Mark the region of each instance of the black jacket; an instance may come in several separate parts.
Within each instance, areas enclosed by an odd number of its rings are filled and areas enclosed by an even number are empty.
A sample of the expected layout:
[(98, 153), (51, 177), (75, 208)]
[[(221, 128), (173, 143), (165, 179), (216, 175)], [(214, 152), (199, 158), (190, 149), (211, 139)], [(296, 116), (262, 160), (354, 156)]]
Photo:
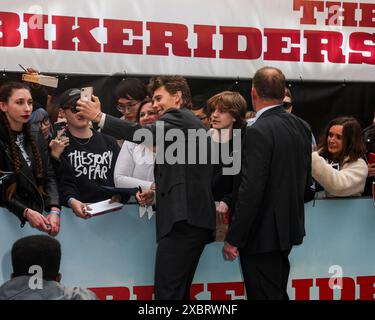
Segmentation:
[[(227, 167), (233, 167), (233, 161), (228, 164), (224, 164), (221, 158), (219, 164), (214, 164), (213, 183), (213, 192), (214, 200), (218, 202), (222, 201), (227, 204), (229, 208), (231, 208), (234, 191), (234, 182), (240, 174), (232, 175), (223, 175), (223, 168)], [(213, 144), (218, 146), (218, 153), (221, 154), (221, 149), (224, 144), (227, 144), (226, 149), (227, 148), (231, 157), (233, 157), (235, 153), (241, 152), (241, 150), (236, 150), (236, 148), (240, 148), (243, 146), (238, 146), (234, 147), (233, 139), (232, 139), (225, 143), (218, 143), (213, 141)], [(241, 130), (241, 141), (243, 141), (243, 138), (246, 131), (246, 127)]]
[[(213, 169), (212, 165), (204, 164), (170, 164), (166, 161), (163, 163), (158, 163), (161, 157), (165, 156), (169, 149), (173, 145), (173, 141), (168, 141), (168, 135), (172, 129), (179, 129), (179, 133), (183, 132), (183, 145), (179, 147), (185, 147), (186, 152), (185, 159), (187, 158), (193, 142), (192, 138), (188, 136), (188, 129), (201, 129), (207, 131), (201, 122), (190, 110), (184, 109), (168, 109), (158, 121), (159, 122), (144, 126), (135, 124), (107, 115), (105, 121), (104, 130), (118, 139), (125, 139), (137, 143), (141, 143), (134, 140), (133, 135), (139, 129), (145, 129), (152, 134), (153, 142), (158, 148), (154, 172), (156, 187), (156, 194), (157, 212), (156, 216), (157, 236), (157, 240), (159, 240), (171, 231), (174, 222), (186, 220), (188, 223), (194, 226), (214, 230), (216, 222), (215, 213), (216, 212), (212, 192), (212, 179)], [(197, 144), (196, 154), (210, 150), (210, 139), (206, 139), (208, 144), (204, 145), (199, 142)], [(157, 135), (162, 121), (164, 124), (164, 134)], [(165, 152), (160, 151), (163, 146)], [(207, 159), (209, 164), (211, 159)]]
[(245, 139), (242, 154), (242, 170), (239, 189), (235, 207), (226, 239), (229, 243), (251, 253), (261, 253), (282, 250), (288, 250), (294, 245), (301, 244), (305, 234), (304, 221), (304, 200), (305, 190), (311, 186), (311, 133), (297, 117), (284, 111), (281, 105), (264, 112), (254, 124), (246, 129)]
[[(0, 186), (0, 205), (6, 208), (20, 219), (22, 227), (26, 221), (22, 214), (27, 207), (41, 213), (45, 210), (49, 211), (52, 206), (60, 207), (58, 190), (54, 172), (50, 162), (50, 155), (48, 147), (44, 138), (38, 126), (32, 124), (31, 129), (31, 133), (36, 144), (39, 148), (42, 159), (45, 177), (42, 183), (46, 195), (41, 195), (37, 188), (35, 164), (30, 142), (25, 139), (26, 147), (26, 151), (32, 162), (30, 168), (22, 156), (22, 167), (19, 175), (10, 175), (8, 179), (3, 180), (3, 182)], [(6, 130), (2, 124), (0, 127), (0, 170), (5, 171), (13, 171), (11, 153)], [(6, 194), (7, 187), (16, 180), (17, 185), (17, 190), (11, 201), (8, 201)]]

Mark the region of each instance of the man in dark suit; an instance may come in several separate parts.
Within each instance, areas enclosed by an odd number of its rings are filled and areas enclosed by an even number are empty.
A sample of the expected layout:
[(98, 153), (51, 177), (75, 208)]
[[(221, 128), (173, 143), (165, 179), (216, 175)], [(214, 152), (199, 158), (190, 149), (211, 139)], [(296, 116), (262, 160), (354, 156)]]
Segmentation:
[(300, 245), (305, 234), (304, 223), (304, 194), (311, 184), (311, 133), (298, 118), (284, 110), (282, 103), (284, 97), (285, 77), (278, 68), (266, 67), (257, 71), (254, 77), (251, 91), (253, 106), (257, 112), (255, 122), (247, 128), (242, 155), (242, 168), (241, 179), (236, 203), (224, 246), (224, 255), (225, 259), (234, 260), (239, 254), (248, 300), (281, 299), (288, 299), (287, 290), (287, 285), (290, 269), (288, 256), (293, 245)]
[[(188, 154), (191, 149), (192, 140), (188, 135), (188, 129), (207, 131), (202, 123), (189, 109), (191, 105), (191, 99), (190, 90), (185, 79), (178, 76), (165, 76), (151, 79), (149, 87), (153, 97), (153, 104), (162, 114), (158, 122), (144, 126), (127, 122), (101, 113), (99, 100), (94, 96), (95, 103), (82, 101), (78, 102), (80, 113), (87, 118), (95, 121), (110, 134), (119, 139), (124, 139), (139, 143), (132, 138), (138, 129), (146, 129), (153, 135), (153, 144), (156, 148), (157, 152), (155, 167), (155, 187), (137, 194), (140, 204), (149, 204), (152, 200), (155, 189), (157, 207), (156, 222), (158, 246), (156, 255), (155, 270), (155, 299), (189, 299), (190, 293), (190, 288), (200, 256), (206, 244), (213, 240), (213, 231), (215, 227), (215, 206), (211, 190), (212, 178), (212, 166), (205, 164), (187, 164)], [(185, 148), (185, 153), (176, 155), (181, 158), (176, 164), (167, 157), (172, 155), (169, 149), (174, 142), (171, 138), (173, 132), (179, 132), (182, 136), (176, 149), (179, 154), (179, 147)], [(210, 140), (206, 137), (206, 146), (200, 145), (200, 140), (196, 138), (197, 147), (194, 151), (210, 150)]]

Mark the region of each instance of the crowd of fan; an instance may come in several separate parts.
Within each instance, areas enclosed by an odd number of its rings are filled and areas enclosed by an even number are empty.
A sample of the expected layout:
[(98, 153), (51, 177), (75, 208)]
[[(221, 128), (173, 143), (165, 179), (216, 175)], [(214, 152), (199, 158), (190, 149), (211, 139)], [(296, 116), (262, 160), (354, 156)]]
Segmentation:
[[(106, 134), (105, 130), (98, 129), (89, 121), (77, 114), (76, 104), (80, 97), (80, 89), (73, 88), (67, 90), (57, 98), (58, 104), (52, 111), (58, 113), (57, 119), (43, 107), (30, 112), (29, 124), (34, 128), (39, 127), (49, 149), (50, 159), (49, 164), (52, 168), (57, 180), (59, 200), (49, 206), (50, 213), (59, 213), (60, 205), (69, 206), (78, 217), (85, 218), (89, 217), (87, 204), (111, 198), (115, 200), (126, 202), (130, 196), (126, 194), (114, 194), (114, 191), (102, 187), (135, 188), (150, 189), (154, 180), (154, 171), (155, 149), (128, 141), (118, 140)], [(368, 196), (372, 195), (372, 179), (375, 174), (375, 164), (369, 162), (369, 154), (375, 152), (374, 141), (374, 124), (362, 131), (358, 121), (351, 117), (340, 117), (330, 121), (317, 146), (313, 134), (312, 174), (315, 181), (315, 198), (329, 197)], [(193, 100), (189, 107), (208, 129), (221, 133), (225, 129), (242, 129), (251, 125), (256, 118), (255, 112), (249, 111), (245, 99), (237, 92), (225, 91), (217, 94), (206, 101)], [(147, 87), (139, 78), (128, 78), (121, 81), (115, 89), (115, 93), (118, 103), (116, 107), (122, 114), (121, 119), (145, 125), (158, 121), (159, 113), (148, 93)], [(214, 170), (213, 185), (213, 192), (217, 207), (218, 219), (222, 222), (229, 209), (233, 186), (233, 176), (223, 176), (220, 171), (225, 164), (219, 163)], [(23, 157), (28, 161), (30, 156), (17, 141), (22, 140), (25, 129), (19, 134), (9, 126), (9, 121), (2, 110), (0, 120), (4, 125), (0, 137), (1, 143), (10, 145), (11, 156), (3, 162), (12, 162)], [(6, 83), (0, 90), (1, 104), (7, 104), (17, 90), (29, 90), (27, 84), (15, 83)], [(292, 96), (290, 90), (286, 87), (284, 103), (285, 111), (292, 112)], [(43, 223), (35, 224), (32, 218), (31, 225), (51, 233), (50, 224), (45, 221), (45, 229)], [(21, 169), (15, 164), (2, 166), (1, 171), (17, 172)], [(23, 223), (29, 219), (25, 218), (25, 212), (15, 211), (9, 205), (10, 210), (18, 216)], [(6, 199), (11, 192), (2, 187), (3, 203), (7, 207)], [(229, 149), (233, 153), (232, 137), (228, 137)], [(57, 234), (55, 227), (52, 234)], [(16, 149), (12, 144), (18, 145)]]
[[(0, 186), (0, 204), (18, 217), (23, 225), (27, 221), (34, 227), (53, 236), (59, 232), (61, 206), (68, 206), (80, 218), (90, 218), (90, 204), (110, 198), (114, 201), (127, 202), (130, 195), (117, 190), (140, 188), (145, 191), (135, 196), (143, 212), (157, 210), (157, 202), (149, 200), (155, 198), (154, 162), (157, 150), (152, 147), (116, 139), (79, 114), (76, 107), (80, 97), (80, 89), (72, 88), (65, 91), (58, 99), (58, 117), (53, 117), (43, 107), (33, 111), (31, 91), (25, 83), (9, 82), (0, 87), (0, 169), (3, 174)], [(315, 183), (311, 186), (312, 198), (366, 196), (371, 195), (375, 166), (370, 160), (370, 154), (375, 152), (375, 116), (373, 125), (363, 130), (356, 118), (343, 116), (331, 121), (317, 144), (312, 134), (312, 175)], [(233, 144), (234, 129), (240, 129), (243, 136), (247, 126), (251, 126), (257, 118), (255, 112), (249, 112), (246, 100), (237, 92), (223, 91), (203, 102), (195, 100), (185, 106), (200, 119), (206, 128), (219, 136), (219, 149), (227, 144), (231, 154), (235, 151)], [(149, 96), (147, 86), (138, 78), (127, 78), (119, 83), (115, 91), (118, 104), (115, 108), (122, 113), (121, 119), (146, 126), (157, 121), (160, 115), (156, 96)], [(221, 162), (213, 166), (212, 191), (216, 203), (217, 223), (223, 225), (227, 224), (234, 190), (233, 180), (234, 176), (222, 174), (222, 169), (229, 164)], [(285, 112), (292, 112), (292, 93), (286, 88), (284, 102)], [(17, 106), (27, 105), (21, 112)], [(309, 124), (302, 120), (306, 128), (310, 130)], [(149, 80), (151, 84), (159, 77)], [(93, 101), (100, 101), (94, 95)]]

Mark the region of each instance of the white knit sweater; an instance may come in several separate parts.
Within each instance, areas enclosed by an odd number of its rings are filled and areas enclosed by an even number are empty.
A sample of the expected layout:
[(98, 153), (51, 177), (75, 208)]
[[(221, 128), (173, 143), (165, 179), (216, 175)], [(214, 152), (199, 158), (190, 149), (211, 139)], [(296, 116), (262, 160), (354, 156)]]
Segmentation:
[(366, 162), (361, 158), (354, 162), (350, 163), (344, 163), (340, 170), (333, 169), (331, 165), (327, 163), (325, 159), (318, 154), (318, 152), (312, 152), (312, 177), (325, 189), (327, 197), (340, 197), (359, 196), (363, 193), (368, 172), (368, 168)]

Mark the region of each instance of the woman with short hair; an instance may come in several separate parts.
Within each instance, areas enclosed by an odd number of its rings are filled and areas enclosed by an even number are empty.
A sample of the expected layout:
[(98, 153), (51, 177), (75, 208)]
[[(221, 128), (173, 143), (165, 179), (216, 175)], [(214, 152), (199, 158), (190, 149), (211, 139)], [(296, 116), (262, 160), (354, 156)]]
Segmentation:
[(39, 108), (32, 112), (29, 122), (30, 124), (34, 124), (38, 125), (41, 129), (43, 135), (47, 142), (51, 139), (52, 135), (52, 128), (49, 116), (46, 110), (42, 108)]

